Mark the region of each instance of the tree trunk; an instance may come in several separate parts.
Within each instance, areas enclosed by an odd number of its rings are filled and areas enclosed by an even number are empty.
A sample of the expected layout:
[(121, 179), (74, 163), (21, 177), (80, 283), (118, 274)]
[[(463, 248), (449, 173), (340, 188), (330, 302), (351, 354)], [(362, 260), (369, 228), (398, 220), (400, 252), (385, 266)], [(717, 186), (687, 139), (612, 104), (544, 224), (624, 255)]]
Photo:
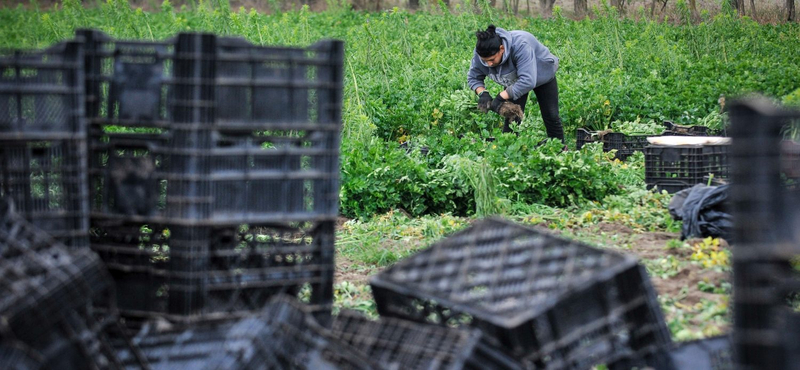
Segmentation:
[(794, 0), (786, 0), (787, 21), (792, 22), (796, 21), (796, 13), (795, 9)]
[(587, 0), (574, 0), (574, 10), (576, 15), (580, 18), (582, 18), (587, 15), (588, 11), (588, 7)]
[(543, 17), (548, 18), (552, 17), (552, 13), (555, 0), (539, 0), (541, 13)]
[(408, 3), (408, 8), (411, 10), (417, 10), (419, 7), (419, 0), (409, 0)]
[(757, 20), (757, 14), (754, 2), (754, 0), (750, 0), (751, 10), (751, 16), (752, 18)]
[(746, 15), (745, 9), (745, 5), (744, 0), (728, 0), (731, 7), (734, 9), (742, 16)]
[(617, 11), (620, 15), (624, 15), (625, 13), (625, 0), (611, 0), (610, 3), (611, 6), (616, 7)]
[(699, 19), (699, 14), (697, 10), (696, 4), (696, 0), (689, 0), (689, 4), (691, 13), (692, 20), (696, 23)]

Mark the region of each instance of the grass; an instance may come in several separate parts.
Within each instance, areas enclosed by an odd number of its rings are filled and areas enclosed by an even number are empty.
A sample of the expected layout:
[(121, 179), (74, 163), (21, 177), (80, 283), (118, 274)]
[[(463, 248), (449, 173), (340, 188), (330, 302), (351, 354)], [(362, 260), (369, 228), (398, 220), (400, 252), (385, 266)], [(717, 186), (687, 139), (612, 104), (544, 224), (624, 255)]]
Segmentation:
[(349, 260), (373, 266), (382, 267), (388, 266), (427, 246), (437, 240), (468, 225), (468, 219), (446, 215), (412, 218), (399, 211), (392, 211), (367, 221), (351, 220), (346, 223), (340, 228), (337, 238), (337, 252)]

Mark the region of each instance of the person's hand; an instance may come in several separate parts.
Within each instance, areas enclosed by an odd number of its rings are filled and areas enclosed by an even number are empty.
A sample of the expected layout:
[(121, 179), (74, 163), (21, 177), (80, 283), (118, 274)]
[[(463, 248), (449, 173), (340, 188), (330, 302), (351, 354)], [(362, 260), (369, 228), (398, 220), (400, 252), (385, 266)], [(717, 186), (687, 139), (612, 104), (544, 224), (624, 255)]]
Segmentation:
[(479, 110), (484, 113), (488, 112), (491, 107), (491, 104), (493, 99), (491, 95), (488, 91), (484, 90), (479, 96), (478, 107)]
[(498, 94), (491, 103), (491, 110), (495, 112), (496, 113), (501, 114), (500, 112), (500, 108), (504, 102), (508, 101), (500, 96), (502, 94)]

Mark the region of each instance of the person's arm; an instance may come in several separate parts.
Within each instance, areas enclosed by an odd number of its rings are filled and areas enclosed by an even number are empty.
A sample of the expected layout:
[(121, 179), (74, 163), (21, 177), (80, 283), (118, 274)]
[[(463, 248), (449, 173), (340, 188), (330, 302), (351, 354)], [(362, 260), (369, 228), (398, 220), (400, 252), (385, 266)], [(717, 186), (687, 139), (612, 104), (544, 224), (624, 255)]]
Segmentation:
[(473, 53), (473, 57), (470, 68), (468, 72), (468, 83), (471, 90), (475, 91), (476, 94), (479, 95), (485, 90), (485, 86), (484, 82), (486, 75), (480, 67), (481, 65), (479, 60), (477, 60), (478, 57), (476, 53)]
[(527, 43), (525, 43), (515, 50), (516, 59), (514, 61), (516, 66), (518, 78), (516, 82), (503, 91), (500, 95), (509, 100), (515, 100), (532, 90), (535, 86), (537, 78), (537, 69), (536, 58), (533, 46)]

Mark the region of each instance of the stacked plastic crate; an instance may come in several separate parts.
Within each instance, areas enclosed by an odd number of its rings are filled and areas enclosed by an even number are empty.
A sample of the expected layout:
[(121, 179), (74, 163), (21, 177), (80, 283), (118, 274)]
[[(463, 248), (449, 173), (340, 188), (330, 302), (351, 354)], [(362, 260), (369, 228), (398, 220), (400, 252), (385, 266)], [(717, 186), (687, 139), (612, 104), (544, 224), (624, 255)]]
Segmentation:
[[(621, 369), (653, 363), (671, 340), (647, 274), (634, 258), (602, 250), (498, 219), (486, 219), (383, 271), (370, 281), (380, 315), (457, 327), (471, 326), (481, 330), (483, 334), (476, 353), (481, 357), (466, 364), (474, 368), (504, 368), (583, 369), (602, 363)], [(512, 363), (498, 362), (510, 358)]]
[(332, 302), (334, 223), (338, 214), (338, 161), (341, 107), (343, 43), (325, 40), (306, 49), (253, 46), (242, 39), (218, 37), (210, 34), (183, 34), (164, 42), (126, 42), (114, 40), (97, 31), (82, 30), (77, 32), (86, 42), (87, 111), (90, 118), (90, 168), (92, 247), (106, 262), (119, 287), (119, 306), (128, 316), (146, 318), (157, 312), (181, 319), (218, 313), (244, 313), (261, 308), (274, 294), (303, 295), (316, 312), (330, 312)]
[(800, 315), (797, 311), (800, 294), (800, 276), (797, 262), (800, 255), (800, 194), (795, 181), (786, 178), (782, 172), (781, 151), (782, 128), (788, 123), (800, 119), (800, 112), (781, 109), (765, 99), (755, 98), (738, 102), (730, 107), (732, 126), (732, 177), (731, 196), (736, 224), (734, 254), (734, 323), (733, 340), (737, 365), (741, 369), (800, 369)]
[(66, 41), (40, 51), (0, 51), (0, 169), (0, 196), (12, 199), (20, 214), (35, 225), (70, 247), (88, 247), (89, 216), (88, 209), (86, 122), (83, 107), (84, 102), (83, 50), (79, 41)]

